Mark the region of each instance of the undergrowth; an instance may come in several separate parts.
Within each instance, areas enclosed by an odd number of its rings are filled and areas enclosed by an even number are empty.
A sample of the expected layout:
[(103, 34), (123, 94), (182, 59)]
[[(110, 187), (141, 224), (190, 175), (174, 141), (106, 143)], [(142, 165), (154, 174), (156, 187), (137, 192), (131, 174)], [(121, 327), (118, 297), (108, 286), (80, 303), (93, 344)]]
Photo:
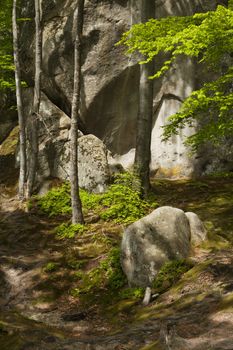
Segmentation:
[(184, 273), (191, 269), (194, 265), (190, 260), (184, 259), (180, 259), (182, 260), (174, 260), (166, 262), (162, 267), (153, 283), (153, 288), (155, 292), (160, 294), (161, 293), (165, 292), (167, 290), (179, 280)]
[(101, 261), (97, 267), (89, 271), (88, 273), (79, 271), (77, 276), (79, 280), (79, 287), (72, 289), (71, 294), (76, 297), (80, 296), (81, 294), (94, 293), (98, 290), (102, 290), (106, 289), (110, 292), (115, 292), (124, 286), (127, 282), (126, 278), (122, 270), (120, 262), (120, 248), (112, 248), (109, 253), (107, 257)]
[[(100, 218), (106, 221), (111, 220), (117, 223), (130, 223), (135, 221), (146, 215), (151, 207), (155, 208), (158, 204), (154, 202), (149, 203), (149, 202), (141, 198), (141, 192), (140, 183), (137, 177), (130, 173), (124, 173), (116, 175), (114, 182), (109, 188), (107, 192), (103, 194), (97, 194), (89, 193), (83, 190), (80, 190), (80, 195), (84, 212), (91, 210), (100, 216)], [(70, 187), (68, 183), (64, 183), (61, 187), (53, 188), (44, 196), (37, 199), (37, 203), (42, 212), (50, 216), (50, 217), (54, 216), (71, 214)]]
[(123, 300), (127, 299), (136, 300), (142, 299), (144, 295), (144, 288), (127, 288), (127, 280), (125, 275), (122, 269), (120, 261), (120, 248), (112, 248), (108, 254), (106, 258), (101, 261), (98, 266), (91, 270), (87, 273), (80, 270), (75, 272), (74, 277), (78, 284), (79, 285), (71, 290), (71, 295), (75, 297), (83, 297), (88, 296), (88, 300), (94, 298), (98, 295), (104, 295), (103, 299), (109, 296), (111, 297), (110, 302), (114, 300), (115, 301)]
[(87, 229), (87, 227), (81, 224), (73, 224), (63, 223), (56, 227), (55, 232), (56, 236), (58, 239), (62, 239), (69, 238), (69, 239), (74, 238), (76, 234), (80, 234), (84, 233)]
[(70, 190), (70, 186), (68, 183), (64, 183), (62, 186), (53, 188), (45, 195), (42, 197), (37, 197), (37, 202), (36, 202), (39, 208), (42, 212), (46, 214), (50, 217), (61, 215), (71, 214), (71, 207)]

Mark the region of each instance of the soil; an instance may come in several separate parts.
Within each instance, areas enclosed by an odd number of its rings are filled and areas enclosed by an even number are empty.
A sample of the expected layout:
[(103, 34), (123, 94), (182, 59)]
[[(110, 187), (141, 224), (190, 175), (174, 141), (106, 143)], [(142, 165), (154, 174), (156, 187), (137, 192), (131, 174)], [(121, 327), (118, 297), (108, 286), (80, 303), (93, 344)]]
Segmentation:
[[(0, 182), (0, 345), (0, 350), (69, 349), (87, 350), (94, 349), (141, 349), (204, 350), (213, 349), (217, 350), (233, 349), (233, 236), (233, 178), (227, 178), (175, 181), (155, 180), (153, 184), (155, 195), (160, 205), (172, 205), (188, 211), (195, 211), (204, 222), (208, 230), (208, 240), (201, 245), (193, 248), (191, 257), (195, 266), (183, 275), (181, 279), (164, 293), (155, 297), (147, 307), (143, 307), (140, 302), (127, 301), (114, 303), (107, 300), (104, 307), (97, 298), (82, 305), (79, 299), (70, 293), (75, 284), (73, 279), (74, 271), (65, 264), (58, 271), (51, 273), (45, 269), (51, 261), (60, 266), (69, 251), (78, 251), (79, 258), (88, 261), (88, 268), (95, 265), (102, 257), (103, 243), (93, 242), (88, 234), (71, 241), (59, 241), (54, 239), (53, 230), (61, 218), (51, 219), (35, 211), (28, 212), (25, 205), (19, 202), (16, 195), (17, 171), (14, 167), (14, 155), (1, 155), (0, 160), (1, 169)], [(94, 231), (116, 236), (115, 244), (119, 243), (121, 228), (98, 222), (93, 224)]]

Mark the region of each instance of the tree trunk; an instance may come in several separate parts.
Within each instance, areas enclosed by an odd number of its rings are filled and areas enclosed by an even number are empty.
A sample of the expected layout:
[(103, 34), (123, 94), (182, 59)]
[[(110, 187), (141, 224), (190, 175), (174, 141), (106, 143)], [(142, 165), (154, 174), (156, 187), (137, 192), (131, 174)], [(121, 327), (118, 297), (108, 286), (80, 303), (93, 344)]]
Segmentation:
[(18, 31), (17, 22), (17, 0), (13, 0), (12, 19), (13, 41), (14, 54), (15, 76), (16, 91), (17, 109), (18, 113), (19, 133), (20, 148), (19, 152), (20, 158), (20, 165), (18, 196), (22, 201), (25, 197), (26, 170), (26, 140), (25, 123), (25, 119), (23, 113), (22, 99), (21, 76), (20, 68), (19, 53)]
[[(150, 188), (150, 181), (149, 177), (150, 173), (151, 147), (151, 131), (152, 127), (153, 105), (153, 80), (148, 79), (153, 73), (153, 62), (151, 62), (146, 64), (140, 65), (139, 108), (137, 123), (136, 150), (135, 156), (134, 167), (136, 173), (139, 177), (141, 184), (144, 197), (147, 196)], [(141, 22), (146, 22), (150, 18), (154, 17), (154, 1), (148, 0), (140, 0)]]
[(38, 122), (40, 105), (41, 95), (41, 76), (42, 54), (42, 36), (41, 19), (41, 15), (40, 0), (35, 0), (35, 25), (36, 29), (35, 46), (35, 74), (33, 108), (31, 116), (30, 124), (29, 128), (30, 134), (30, 153), (28, 174), (27, 191), (27, 196), (29, 197), (32, 195), (35, 182), (36, 173), (37, 169), (38, 153)]
[(84, 223), (83, 215), (82, 210), (82, 204), (80, 198), (79, 192), (78, 169), (78, 119), (80, 107), (81, 78), (81, 54), (83, 23), (84, 0), (77, 0), (77, 6), (74, 15), (74, 23), (73, 30), (75, 42), (74, 43), (74, 78), (73, 95), (72, 104), (71, 123), (70, 138), (71, 136), (70, 145), (70, 175), (71, 191), (72, 213), (72, 224), (80, 223)]

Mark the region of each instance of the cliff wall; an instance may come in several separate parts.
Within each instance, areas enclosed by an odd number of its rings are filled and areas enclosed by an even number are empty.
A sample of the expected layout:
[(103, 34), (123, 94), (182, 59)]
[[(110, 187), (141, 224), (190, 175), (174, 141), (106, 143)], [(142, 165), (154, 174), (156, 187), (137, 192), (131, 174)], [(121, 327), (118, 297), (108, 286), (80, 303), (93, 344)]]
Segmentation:
[[(134, 155), (136, 126), (136, 120), (138, 111), (139, 77), (139, 68), (135, 57), (127, 57), (124, 53), (124, 48), (115, 45), (122, 35), (132, 24), (140, 21), (140, 0), (107, 0), (101, 1), (87, 0), (85, 5), (84, 24), (84, 38), (82, 72), (83, 72), (82, 89), (80, 130), (86, 134), (91, 133), (103, 140), (113, 157), (110, 162), (119, 162), (128, 168), (132, 163)], [(196, 160), (194, 156), (190, 157), (189, 153), (182, 143), (184, 136), (192, 133), (190, 129), (183, 130), (179, 136), (175, 136), (166, 143), (160, 143), (161, 127), (165, 123), (165, 119), (179, 109), (182, 102), (199, 84), (198, 69), (193, 61), (186, 59), (181, 59), (167, 76), (154, 81), (154, 113), (151, 148), (152, 152), (151, 170), (167, 176), (188, 176), (194, 173), (201, 173), (206, 159), (201, 157)], [(49, 99), (65, 113), (70, 116), (73, 76), (73, 41), (72, 37), (73, 15), (76, 0), (54, 0), (49, 2), (42, 0), (43, 14), (43, 76), (42, 81), (43, 91)], [(159, 17), (175, 15), (190, 15), (196, 12), (204, 11), (215, 8), (217, 1), (197, 0), (157, 0), (155, 4), (155, 12), (152, 17)], [(21, 55), (24, 77), (29, 86), (33, 86), (33, 79), (34, 25), (32, 20), (23, 24), (21, 39)], [(22, 0), (24, 4), (22, 12), (23, 17), (33, 17), (33, 5), (26, 0)]]

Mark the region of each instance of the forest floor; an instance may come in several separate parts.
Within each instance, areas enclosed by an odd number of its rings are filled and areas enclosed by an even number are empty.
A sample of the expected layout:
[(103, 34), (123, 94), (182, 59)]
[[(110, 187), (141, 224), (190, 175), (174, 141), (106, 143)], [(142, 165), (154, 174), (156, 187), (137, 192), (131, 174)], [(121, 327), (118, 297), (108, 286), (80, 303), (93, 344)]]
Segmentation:
[(142, 350), (157, 349), (188, 350), (233, 349), (233, 178), (211, 178), (207, 179), (174, 181), (158, 180), (153, 181), (154, 194), (159, 205), (169, 205), (197, 213), (208, 229), (208, 240), (201, 245), (193, 248), (191, 256), (194, 266), (175, 283), (157, 297), (146, 307), (141, 306), (141, 299), (128, 298), (121, 300), (105, 288), (81, 299), (74, 293), (78, 277), (78, 272), (85, 261), (84, 273), (98, 265), (105, 255), (106, 250), (119, 245), (123, 229), (121, 225), (93, 220), (92, 214), (85, 216), (90, 223), (91, 230), (71, 240), (57, 240), (54, 236), (54, 229), (61, 221), (60, 217), (52, 219), (34, 210), (27, 212), (24, 205), (18, 202), (16, 195), (17, 172), (14, 168), (14, 155), (9, 153), (0, 155), (0, 309), (0, 350), (50, 350), (125, 349), (138, 349)]

